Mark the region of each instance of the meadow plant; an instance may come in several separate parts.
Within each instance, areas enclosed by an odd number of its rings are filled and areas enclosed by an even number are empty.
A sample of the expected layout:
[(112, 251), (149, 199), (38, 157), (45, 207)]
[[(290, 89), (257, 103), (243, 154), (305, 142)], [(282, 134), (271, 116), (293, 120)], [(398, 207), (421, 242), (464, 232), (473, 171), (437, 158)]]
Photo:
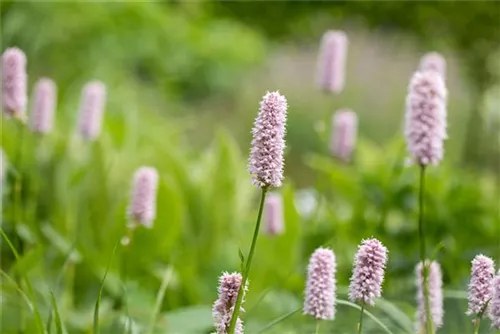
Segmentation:
[(487, 311), (488, 304), (492, 296), (492, 283), (495, 273), (493, 260), (487, 256), (481, 255), (477, 255), (472, 262), (470, 281), (468, 288), (468, 309), (466, 313), (468, 315), (473, 315), (477, 317), (474, 320), (475, 330), (476, 334), (479, 330), (480, 322), (482, 317)]
[[(267, 191), (271, 187), (280, 187), (283, 179), (284, 158), (286, 122), (287, 116), (287, 102), (286, 98), (277, 92), (268, 92), (263, 98), (260, 104), (260, 110), (255, 120), (252, 132), (253, 138), (251, 144), (249, 163), (248, 169), (253, 178), (253, 184), (257, 186), (261, 189), (261, 196), (258, 214), (251, 245), (246, 261), (243, 265), (244, 269), (242, 275), (242, 286), (246, 286), (251, 265), (255, 250), (256, 243), (260, 228), (261, 219)], [(240, 306), (241, 305), (244, 292), (240, 289), (235, 305), (235, 312), (233, 313), (228, 333), (234, 334)]]
[(285, 224), (284, 226), (283, 199), (280, 193), (274, 192), (269, 192), (266, 197), (264, 211), (264, 220), (263, 231), (266, 235), (271, 236), (276, 236), (281, 234), (284, 232)]
[[(417, 333), (425, 333), (427, 321), (430, 318), (435, 328), (440, 328), (443, 324), (443, 319), (444, 311), (443, 306), (442, 275), (440, 265), (435, 261), (426, 260), (425, 266), (420, 262), (417, 264), (416, 269), (417, 301), (418, 306), (417, 313), (417, 321), (416, 323)], [(428, 303), (424, 296), (425, 281), (423, 275), (425, 268), (428, 268), (428, 277), (427, 281), (428, 291)], [(428, 307), (431, 312), (426, 312)]]
[(96, 140), (100, 134), (102, 121), (106, 100), (106, 87), (102, 82), (96, 81), (88, 82), (83, 89), (80, 104), (78, 127), (78, 132), (83, 139), (90, 141)]
[(313, 316), (317, 321), (317, 328), (316, 332), (318, 332), (319, 320), (333, 320), (335, 316), (336, 286), (335, 273), (336, 275), (336, 262), (335, 255), (332, 250), (320, 247), (314, 251), (310, 258), (307, 273), (307, 277), (303, 310), (304, 314)]
[(343, 90), (345, 83), (345, 69), (347, 56), (348, 38), (344, 31), (330, 30), (325, 32), (322, 38), (319, 53), (317, 69), (317, 83), (320, 88), (326, 92), (339, 93)]
[(356, 144), (357, 135), (358, 119), (356, 113), (347, 109), (343, 109), (336, 112), (332, 117), (332, 131), (330, 141), (330, 150), (333, 155), (345, 162), (350, 161)]
[(363, 240), (355, 256), (353, 273), (350, 280), (349, 291), (349, 301), (356, 302), (361, 305), (360, 319), (358, 329), (358, 333), (362, 333), (362, 322), (364, 309), (366, 305), (375, 306), (375, 299), (381, 296), (382, 286), (384, 278), (384, 273), (387, 261), (387, 248), (378, 240), (373, 238), (371, 239)]
[(57, 98), (57, 88), (54, 82), (48, 78), (40, 78), (35, 85), (33, 101), (30, 118), (30, 125), (33, 132), (41, 134), (47, 134), (52, 130), (54, 121), (54, 116)]
[[(239, 293), (243, 294), (242, 300), (239, 309), (242, 313), (244, 310), (241, 306), (244, 301), (244, 296), (249, 288), (247, 283), (243, 289), (240, 289), (242, 281), (242, 275), (236, 272), (230, 274), (225, 272), (219, 277), (218, 298), (213, 305), (212, 314), (216, 331), (217, 334), (225, 334), (229, 333), (229, 328), (232, 316), (234, 315), (235, 304), (238, 297)], [(243, 334), (244, 330), (242, 321), (238, 316), (234, 330), (234, 334)]]
[[(425, 169), (429, 164), (436, 165), (442, 160), (444, 152), (443, 141), (447, 138), (446, 125), (446, 111), (447, 91), (443, 79), (439, 73), (427, 70), (423, 72), (417, 71), (412, 77), (408, 89), (408, 94), (406, 99), (405, 132), (408, 150), (412, 162), (419, 165), (420, 169), (419, 206), (419, 220), (418, 228), (419, 232), (420, 254), (421, 263), (428, 263), (424, 260), (427, 259), (425, 237), (424, 210), (425, 178)], [(427, 279), (429, 270), (424, 264), (423, 273), (423, 296), (427, 318), (432, 321), (427, 321), (427, 334), (434, 334), (429, 297), (429, 289)]]
[(4, 113), (8, 115), (24, 121), (26, 116), (27, 94), (27, 74), (26, 70), (27, 62), (24, 52), (14, 46), (5, 50), (2, 56), (2, 104)]

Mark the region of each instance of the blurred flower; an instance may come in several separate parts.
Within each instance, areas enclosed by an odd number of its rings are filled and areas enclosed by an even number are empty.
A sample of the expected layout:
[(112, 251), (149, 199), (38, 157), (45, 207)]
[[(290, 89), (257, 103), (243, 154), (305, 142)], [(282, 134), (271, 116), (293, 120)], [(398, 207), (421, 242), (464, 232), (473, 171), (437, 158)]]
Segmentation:
[(317, 319), (330, 320), (334, 319), (335, 313), (336, 285), (335, 277), (336, 269), (336, 261), (335, 256), (332, 250), (324, 248), (318, 248), (311, 256), (309, 261), (304, 304), (304, 313), (312, 316)]
[(101, 131), (101, 126), (106, 97), (106, 86), (101, 82), (97, 81), (93, 81), (86, 84), (82, 92), (82, 96), (80, 104), (79, 117), (79, 123), (78, 127), (80, 135), (87, 140), (95, 140), (99, 135)]
[[(442, 277), (440, 265), (434, 261), (430, 262), (426, 261), (427, 265), (429, 265), (428, 272), (428, 280), (429, 300), (430, 312), (435, 328), (440, 328), (443, 324), (443, 316), (444, 312), (443, 305), (442, 282)], [(426, 328), (426, 322), (425, 301), (423, 291), (423, 277), (422, 268), (423, 270), (422, 262), (419, 262), (416, 267), (417, 300), (418, 304), (417, 317), (417, 332), (420, 332), (420, 328)]]
[(500, 270), (492, 281), (492, 297), (489, 303), (489, 317), (492, 323), (492, 328), (500, 329)]
[(345, 70), (347, 53), (348, 39), (344, 31), (329, 30), (322, 37), (318, 60), (317, 73), (317, 80), (319, 87), (325, 91), (329, 91), (335, 93), (339, 93), (344, 89), (345, 75)]
[[(234, 311), (234, 305), (235, 305), (242, 280), (241, 274), (236, 272), (231, 274), (225, 272), (219, 277), (218, 298), (213, 305), (213, 309), (212, 314), (216, 331), (217, 334), (227, 334), (230, 324), (232, 315)], [(237, 318), (234, 334), (243, 334), (243, 323), (240, 318)], [(248, 289), (248, 284), (244, 286), (242, 305), (244, 300), (245, 295)], [(240, 312), (244, 312), (244, 308), (240, 308)]]
[(261, 188), (268, 187), (277, 187), (281, 186), (283, 178), (283, 170), (284, 164), (283, 157), (285, 145), (285, 129), (287, 113), (287, 102), (285, 97), (276, 92), (268, 92), (263, 98), (260, 104), (260, 110), (254, 123), (254, 127), (252, 131), (253, 137), (249, 162), (249, 171), (253, 178), (253, 183)]
[(330, 149), (333, 155), (346, 162), (350, 160), (356, 143), (358, 120), (356, 113), (347, 109), (342, 109), (335, 113), (332, 118), (332, 130), (330, 144)]
[(135, 173), (133, 179), (132, 191), (130, 203), (128, 210), (129, 217), (132, 221), (137, 222), (147, 227), (152, 227), (152, 225), (156, 215), (156, 200), (158, 184), (158, 174), (156, 169), (152, 167), (140, 167)]
[(387, 260), (387, 249), (378, 239), (371, 239), (363, 240), (355, 256), (354, 270), (350, 280), (349, 293), (349, 299), (353, 302), (359, 302), (368, 304), (373, 306), (376, 298), (381, 296), (382, 285), (384, 278), (384, 272)]
[(483, 255), (477, 255), (472, 262), (470, 282), (468, 288), (468, 306), (467, 315), (478, 315), (483, 312), (486, 304), (491, 297), (492, 291), (492, 285), (491, 285), (494, 275), (494, 263), (492, 259)]
[(25, 54), (20, 49), (13, 47), (5, 50), (2, 56), (2, 100), (4, 112), (10, 116), (12, 116), (24, 120), (25, 116), (27, 100), (27, 81), (26, 64), (27, 62)]
[(447, 79), (446, 78), (446, 61), (444, 57), (440, 53), (434, 52), (429, 52), (422, 57), (420, 61), (419, 67), (419, 71), (423, 72), (426, 71), (434, 71), (442, 76), (443, 80)]
[(7, 161), (6, 156), (2, 149), (0, 147), (0, 185), (2, 185), (6, 175), (7, 169)]
[(413, 162), (422, 165), (432, 164), (437, 165), (443, 157), (443, 141), (447, 138), (446, 127), (446, 105), (447, 93), (444, 82), (439, 74), (431, 71), (417, 72), (413, 75), (408, 89), (408, 93), (406, 101), (405, 134), (407, 142), (407, 147)]
[(42, 78), (35, 84), (34, 101), (30, 118), (31, 120), (31, 127), (34, 132), (44, 134), (48, 133), (52, 130), (57, 97), (56, 88), (57, 90), (55, 83), (50, 79), (46, 78)]
[(283, 204), (282, 194), (277, 193), (270, 193), (266, 196), (265, 205), (265, 210), (264, 231), (266, 235), (274, 236), (282, 234), (284, 230)]
[(317, 199), (318, 195), (314, 188), (309, 188), (307, 189), (300, 189), (295, 192), (295, 198), (294, 203), (299, 214), (304, 218), (310, 218), (310, 217), (318, 207)]

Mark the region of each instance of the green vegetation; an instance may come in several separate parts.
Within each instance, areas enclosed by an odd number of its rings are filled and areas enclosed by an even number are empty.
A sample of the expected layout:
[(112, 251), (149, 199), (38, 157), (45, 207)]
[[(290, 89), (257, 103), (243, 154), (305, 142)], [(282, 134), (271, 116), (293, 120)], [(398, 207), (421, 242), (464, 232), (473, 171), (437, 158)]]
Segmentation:
[[(347, 23), (363, 18), (363, 29), (379, 29), (378, 33), (402, 33), (417, 37), (421, 49), (445, 47), (457, 55), (459, 88), (471, 90), (450, 98), (458, 113), (449, 115), (455, 125), (480, 114), (485, 93), (493, 102), (500, 71), (486, 66), (499, 50), (500, 24), (494, 19), (500, 8), (496, 2), (377, 3), (365, 2), (286, 2), (262, 3), (173, 1), (169, 2), (93, 2), (1, 3), (2, 49), (16, 44), (27, 54), (30, 86), (42, 75), (57, 81), (59, 98), (55, 131), (44, 138), (25, 130), (21, 143), (18, 124), (13, 119), (2, 118), (1, 145), (8, 159), (8, 176), (2, 187), (2, 230), (6, 235), (0, 242), (0, 332), (9, 333), (64, 333), (125, 333), (209, 333), (212, 329), (211, 306), (216, 297), (217, 278), (222, 272), (240, 269), (239, 248), (246, 254), (253, 228), (259, 196), (247, 172), (247, 153), (251, 121), (257, 110), (262, 85), (270, 89), (290, 78), (284, 75), (274, 82), (260, 72), (271, 56), (287, 52), (287, 43), (314, 44), (332, 21)], [(282, 88), (290, 99), (285, 186), (279, 190), (284, 199), (286, 233), (277, 237), (259, 236), (244, 317), (247, 333), (255, 333), (282, 317), (267, 333), (312, 333), (317, 323), (300, 313), (306, 268), (309, 255), (320, 245), (331, 247), (336, 253), (340, 300), (346, 297), (353, 256), (360, 240), (375, 235), (390, 250), (383, 300), (368, 311), (394, 333), (412, 333), (415, 308), (414, 265), (418, 261), (417, 214), (418, 169), (404, 166), (406, 152), (399, 127), (405, 88), (391, 92), (395, 97), (379, 108), (391, 108), (386, 129), (363, 122), (353, 164), (342, 164), (327, 153), (329, 115), (340, 103), (319, 95), (301, 96), (302, 84)], [(463, 147), (464, 130), (447, 141), (455, 157), (428, 171), (425, 218), (428, 244), (443, 268), (445, 292), (445, 325), (438, 333), (472, 333), (471, 319), (465, 316), (465, 291), (472, 258), (479, 253), (500, 259), (500, 236), (498, 150), (497, 126), (487, 127), (473, 120), (469, 148)], [(157, 214), (153, 229), (137, 228), (128, 249), (117, 244), (126, 233), (126, 214), (133, 171), (144, 164), (157, 167), (160, 177)], [(74, 133), (80, 90), (85, 82), (96, 78), (106, 83), (109, 95), (102, 134), (96, 143), (82, 142)], [(321, 329), (330, 333), (354, 333), (359, 311), (344, 301), (339, 303), (335, 322), (323, 322)], [(353, 102), (368, 115), (375, 96), (360, 97), (360, 84), (341, 97), (341, 103)], [(21, 224), (15, 224), (15, 178), (22, 176), (20, 199)], [(381, 333), (380, 324), (365, 316), (364, 333)], [(467, 159), (480, 168), (468, 170), (459, 162), (465, 149)], [(480, 333), (489, 333), (489, 320), (483, 320)], [(94, 322), (97, 299), (99, 324)], [(21, 253), (17, 259), (12, 248)], [(372, 120), (380, 116), (366, 115)]]

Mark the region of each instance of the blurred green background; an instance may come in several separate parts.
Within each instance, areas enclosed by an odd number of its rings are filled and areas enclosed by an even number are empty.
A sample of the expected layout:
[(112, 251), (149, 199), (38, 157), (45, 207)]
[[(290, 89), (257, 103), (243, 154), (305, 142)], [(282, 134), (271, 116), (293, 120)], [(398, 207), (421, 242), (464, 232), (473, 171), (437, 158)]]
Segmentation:
[[(246, 168), (251, 126), (264, 92), (278, 89), (289, 101), (286, 162), (284, 188), (286, 233), (276, 238), (260, 236), (246, 307), (247, 332), (253, 333), (280, 316), (300, 307), (308, 256), (320, 245), (330, 246), (337, 254), (339, 297), (344, 299), (356, 246), (363, 238), (375, 236), (388, 246), (390, 253), (384, 299), (373, 311), (396, 333), (411, 332), (415, 308), (413, 270), (418, 258), (416, 207), (417, 169), (403, 166), (406, 155), (401, 131), (407, 83), (424, 52), (439, 51), (447, 60), (449, 138), (444, 163), (429, 170), (426, 198), (428, 239), (432, 248), (442, 244), (438, 257), (444, 272), (446, 317), (442, 333), (472, 333), (471, 320), (465, 316), (464, 296), (471, 259), (479, 252), (498, 260), (500, 253), (500, 2), (340, 2), (239, 2), (191, 1), (144, 2), (1, 2), (2, 51), (9, 46), (19, 46), (27, 54), (30, 89), (39, 77), (48, 76), (58, 83), (58, 106), (55, 132), (42, 138), (29, 133), (23, 143), (22, 164), (11, 167), (3, 191), (3, 228), (12, 239), (18, 234), (28, 246), (22, 258), (16, 262), (4, 241), (1, 248), (2, 270), (10, 276), (20, 273), (30, 278), (45, 324), (51, 309), (49, 290), (53, 291), (68, 333), (92, 332), (92, 313), (102, 277), (116, 242), (125, 232), (125, 215), (132, 172), (143, 164), (158, 167), (161, 181), (158, 198), (158, 217), (152, 230), (139, 229), (128, 252), (116, 251), (106, 282), (101, 309), (102, 333), (122, 333), (127, 312), (133, 320), (133, 332), (144, 333), (150, 321), (157, 292), (166, 274), (170, 279), (156, 328), (158, 333), (208, 333), (211, 329), (211, 304), (216, 298), (217, 278), (221, 272), (239, 270), (238, 247), (246, 253), (253, 229), (258, 193), (251, 185)], [(315, 85), (316, 58), (320, 39), (325, 29), (345, 29), (349, 37), (346, 88), (340, 95), (325, 95)], [(95, 78), (107, 84), (108, 96), (103, 132), (96, 144), (81, 143), (73, 135), (82, 85)], [(331, 114), (343, 106), (358, 112), (360, 129), (354, 164), (342, 165), (328, 153)], [(22, 321), (26, 333), (36, 332), (35, 321), (12, 281), (2, 276), (1, 333), (16, 333)], [(332, 333), (353, 333), (357, 320), (357, 311), (339, 306), (337, 319), (321, 328)], [(314, 321), (297, 314), (267, 331), (277, 333), (308, 333), (314, 331)], [(11, 206), (13, 174), (22, 173), (23, 223), (14, 228)], [(16, 125), (5, 117), (2, 121), (1, 145), (10, 161), (19, 149)], [(379, 334), (380, 328), (368, 320), (365, 331)], [(123, 307), (122, 286), (126, 286), (128, 311)], [(120, 275), (120, 262), (127, 261), (127, 276)], [(486, 320), (482, 332), (488, 332), (489, 324)]]

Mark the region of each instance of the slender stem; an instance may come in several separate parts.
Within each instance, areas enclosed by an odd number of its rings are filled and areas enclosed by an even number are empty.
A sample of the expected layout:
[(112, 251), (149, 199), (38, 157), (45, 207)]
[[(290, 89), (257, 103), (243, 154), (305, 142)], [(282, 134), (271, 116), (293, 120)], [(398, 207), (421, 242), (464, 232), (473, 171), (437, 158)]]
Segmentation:
[(316, 322), (316, 327), (315, 334), (319, 334), (320, 333), (319, 331), (320, 325), (320, 321), (319, 318)]
[(230, 324), (228, 331), (228, 334), (234, 334), (234, 332), (242, 301), (244, 292), (244, 288), (248, 279), (251, 264), (255, 250), (257, 238), (259, 234), (261, 221), (265, 199), (267, 193), (268, 187), (263, 187), (262, 189), (260, 202), (258, 214), (250, 250), (247, 257), (245, 270), (242, 274), (242, 280), (238, 294)]
[[(15, 166), (16, 170), (14, 183), (13, 196), (13, 209), (14, 231), (18, 245), (19, 249), (20, 256), (22, 256), (24, 252), (24, 245), (23, 241), (21, 237), (18, 233), (18, 228), (22, 221), (21, 189), (22, 185), (22, 156), (23, 150), (24, 130), (24, 126), (23, 122), (19, 120), (17, 123), (18, 129), (18, 144), (15, 157)], [(19, 319), (20, 323), (19, 329), (19, 333), (24, 333), (24, 314), (22, 309), (20, 309)], [(16, 283), (20, 286), (22, 285), (22, 280), (20, 274), (16, 274), (15, 279)]]
[(433, 334), (433, 323), (430, 310), (429, 292), (428, 279), (428, 269), (429, 265), (426, 260), (426, 246), (425, 239), (424, 216), (424, 204), (425, 182), (425, 165), (420, 165), (420, 177), (419, 200), (419, 230), (420, 252), (420, 257), (422, 265), (423, 289), (424, 301), (426, 320), (427, 334)]
[(481, 317), (478, 316), (475, 320), (474, 318), (473, 324), (474, 322), (474, 334), (479, 334), (480, 323), (481, 321)]
[(362, 332), (363, 317), (364, 311), (364, 306), (365, 306), (363, 302), (361, 305), (360, 314), (360, 316), (358, 326), (358, 334), (361, 334)]

